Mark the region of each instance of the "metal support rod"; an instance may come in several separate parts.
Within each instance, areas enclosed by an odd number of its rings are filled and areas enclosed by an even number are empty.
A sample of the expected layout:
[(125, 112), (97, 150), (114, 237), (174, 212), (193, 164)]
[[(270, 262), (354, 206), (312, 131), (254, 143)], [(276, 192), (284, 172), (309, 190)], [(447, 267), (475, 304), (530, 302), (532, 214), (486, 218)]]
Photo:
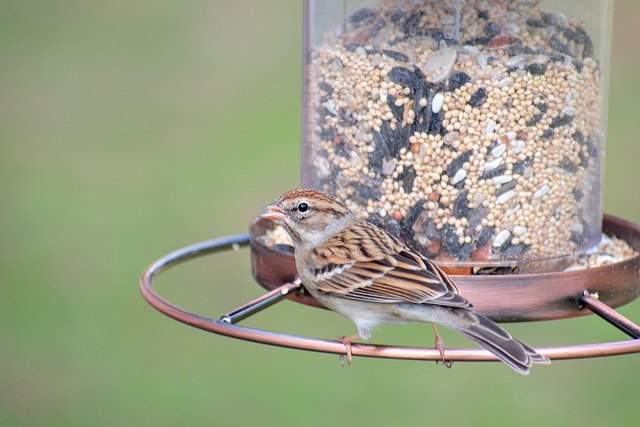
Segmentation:
[(582, 302), (593, 312), (630, 336), (635, 339), (640, 339), (640, 327), (599, 300), (597, 294), (592, 294), (585, 289), (581, 298)]
[(301, 287), (301, 283), (298, 279), (296, 282), (283, 285), (247, 303), (227, 313), (221, 317), (219, 321), (224, 323), (233, 324), (238, 322), (269, 307), (274, 304), (286, 298), (290, 292), (297, 290)]

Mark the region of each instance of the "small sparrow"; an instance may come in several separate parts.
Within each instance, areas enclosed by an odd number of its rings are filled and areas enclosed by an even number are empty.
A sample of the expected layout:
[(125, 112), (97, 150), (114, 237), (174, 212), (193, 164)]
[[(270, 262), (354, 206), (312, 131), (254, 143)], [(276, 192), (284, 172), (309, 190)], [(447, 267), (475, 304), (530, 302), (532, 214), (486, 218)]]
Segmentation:
[(497, 324), (485, 317), (472, 311), (470, 302), (460, 295), (458, 287), (441, 269), (382, 229), (358, 217), (343, 204), (314, 189), (294, 189), (284, 194), (274, 203), (263, 208), (261, 217), (274, 221), (286, 230), (294, 243), (297, 272), (304, 286), (312, 296), (326, 307), (351, 319), (357, 327), (359, 334), (337, 338), (346, 346), (347, 361), (351, 362), (351, 340), (359, 338), (366, 340), (370, 338), (372, 328), (384, 323), (429, 322), (433, 324), (436, 337), (436, 345), (445, 364), (444, 346), (435, 328), (436, 323), (455, 330), (495, 355), (518, 372), (526, 375), (533, 363), (549, 364), (549, 359), (515, 338)]

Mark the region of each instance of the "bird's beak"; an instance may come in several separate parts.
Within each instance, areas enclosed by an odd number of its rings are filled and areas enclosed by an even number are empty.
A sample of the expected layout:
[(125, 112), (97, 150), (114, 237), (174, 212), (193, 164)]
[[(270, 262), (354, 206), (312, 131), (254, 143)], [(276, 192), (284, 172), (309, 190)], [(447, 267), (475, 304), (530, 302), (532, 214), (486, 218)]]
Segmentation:
[(284, 219), (286, 215), (285, 211), (276, 204), (268, 205), (261, 209), (260, 217), (273, 221), (278, 221)]

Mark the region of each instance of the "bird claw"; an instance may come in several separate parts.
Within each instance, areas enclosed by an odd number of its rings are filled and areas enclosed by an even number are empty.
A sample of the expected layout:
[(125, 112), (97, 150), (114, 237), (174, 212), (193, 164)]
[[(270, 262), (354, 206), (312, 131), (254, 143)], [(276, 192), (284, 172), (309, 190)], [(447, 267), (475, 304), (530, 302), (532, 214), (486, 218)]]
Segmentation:
[(443, 365), (450, 369), (453, 364), (453, 361), (450, 361), (446, 360), (445, 355), (445, 349), (444, 342), (437, 332), (435, 325), (432, 324), (435, 335), (435, 348), (439, 351), (441, 359), (440, 360), (436, 360), (436, 364), (439, 364), (441, 360)]
[[(352, 348), (351, 339), (354, 337), (348, 336), (342, 336), (336, 338), (336, 341), (338, 341), (345, 345), (346, 354), (347, 358), (347, 364), (350, 365), (352, 361)], [(342, 367), (344, 368), (344, 360), (345, 354), (340, 354), (340, 359)]]

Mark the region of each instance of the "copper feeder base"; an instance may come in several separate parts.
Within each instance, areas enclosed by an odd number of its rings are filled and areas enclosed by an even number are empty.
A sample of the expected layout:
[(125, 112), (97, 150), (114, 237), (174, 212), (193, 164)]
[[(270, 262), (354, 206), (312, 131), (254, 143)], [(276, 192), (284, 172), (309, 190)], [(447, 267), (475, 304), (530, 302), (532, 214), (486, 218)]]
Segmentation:
[[(153, 307), (170, 317), (194, 327), (215, 333), (245, 340), (284, 347), (329, 353), (344, 354), (345, 346), (340, 342), (239, 326), (236, 323), (284, 299), (288, 299), (308, 305), (320, 307), (295, 280), (295, 267), (292, 255), (260, 244), (258, 237), (263, 234), (267, 223), (257, 219), (250, 225), (250, 233), (219, 238), (195, 244), (170, 253), (149, 265), (140, 278), (140, 289), (143, 296)], [(640, 353), (640, 327), (616, 312), (614, 308), (632, 301), (640, 295), (640, 255), (621, 262), (591, 269), (557, 273), (524, 274), (503, 276), (474, 276), (452, 275), (464, 295), (474, 304), (475, 309), (497, 321), (521, 321), (558, 319), (595, 313), (633, 338), (625, 341), (537, 348), (539, 352), (552, 359), (569, 359)], [(153, 287), (151, 280), (161, 272), (178, 263), (201, 256), (248, 245), (251, 241), (251, 259), (254, 278), (270, 292), (222, 315), (218, 320), (193, 313), (162, 298)], [(354, 356), (438, 361), (441, 353), (435, 348), (405, 347), (354, 343), (351, 350)], [(605, 215), (603, 232), (626, 240), (635, 250), (640, 252), (640, 227), (615, 217)], [(487, 351), (479, 348), (446, 348), (447, 359), (451, 361), (492, 361), (499, 360)], [(496, 294), (501, 296), (498, 300), (487, 297)]]
[[(620, 262), (596, 268), (563, 272), (499, 275), (450, 275), (460, 289), (462, 295), (472, 302), (474, 310), (498, 322), (546, 320), (572, 317), (587, 314), (581, 307), (580, 299), (585, 288), (594, 294), (598, 294), (600, 301), (613, 308), (623, 305), (640, 296), (640, 256), (636, 256)], [(293, 281), (296, 276), (295, 260), (293, 254), (265, 246), (259, 238), (272, 223), (258, 217), (250, 226), (252, 268), (254, 279), (261, 285), (269, 290)], [(616, 217), (604, 216), (603, 231), (608, 235), (623, 239), (638, 252), (640, 252), (640, 227)], [(289, 299), (305, 304), (321, 307), (309, 294), (296, 293)]]

